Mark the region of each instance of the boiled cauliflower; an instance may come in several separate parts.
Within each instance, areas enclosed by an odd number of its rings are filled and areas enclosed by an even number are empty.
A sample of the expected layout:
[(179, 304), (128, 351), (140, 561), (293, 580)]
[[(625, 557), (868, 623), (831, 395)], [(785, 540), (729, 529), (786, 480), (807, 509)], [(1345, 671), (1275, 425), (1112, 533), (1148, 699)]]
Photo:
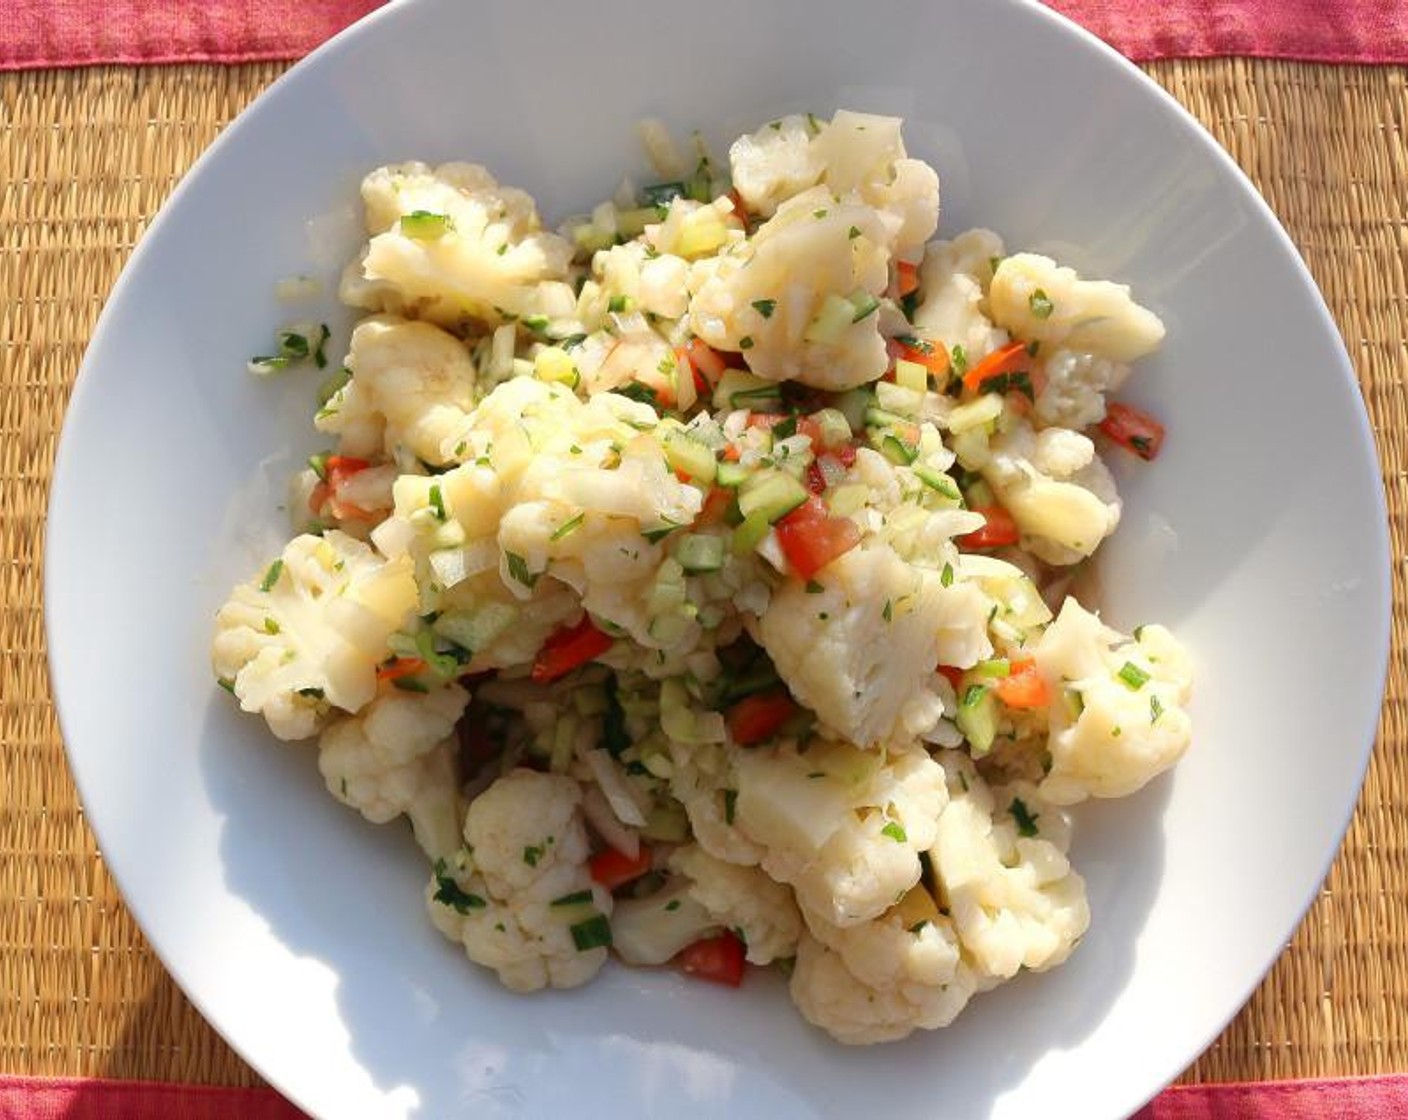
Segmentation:
[(870, 1044), (901, 1039), (916, 1029), (936, 1029), (948, 1025), (962, 1011), (977, 988), (977, 980), (963, 953), (951, 921), (941, 915), (923, 887), (915, 887), (900, 905), (871, 921), (840, 929), (809, 913), (806, 918), (809, 930), (801, 939), (790, 987), (792, 998), (807, 1020), (845, 1044)]
[(941, 573), (907, 564), (885, 546), (865, 546), (847, 552), (818, 573), (810, 585), (791, 579), (778, 589), (753, 629), (793, 694), (840, 736), (863, 746), (890, 739), (913, 736), (932, 726), (943, 710), (935, 690), (934, 671), (939, 664), (969, 666), (992, 652), (985, 633), (989, 601), (965, 583), (944, 587)]
[(470, 959), (495, 970), (506, 987), (519, 992), (580, 986), (591, 979), (606, 960), (610, 936), (611, 894), (593, 882), (587, 868), (588, 846), (580, 809), (581, 788), (571, 779), (517, 768), (497, 780), (471, 803), (463, 826), (467, 848), (438, 866), (425, 894), (433, 922), (447, 937), (461, 943)]
[(1065, 961), (1090, 924), (1083, 879), (1071, 868), (1065, 854), (1069, 843), (1069, 823), (1059, 809), (1047, 804), (1027, 782), (989, 789), (965, 755), (948, 751), (943, 760), (950, 798), (938, 823), (937, 835), (929, 854), (943, 896), (947, 901), (959, 940), (982, 976), (1007, 979), (1022, 968), (1040, 972)]
[(525, 192), (501, 186), (482, 166), (454, 162), (434, 168), (414, 162), (378, 168), (365, 178), (361, 188), (371, 240), (359, 260), (348, 268), (340, 290), (344, 302), (373, 311), (389, 311), (457, 328), (468, 318), (493, 327), (510, 319), (570, 310), (575, 302), (570, 286), (564, 283), (573, 252), (570, 242), (543, 230), (531, 198)]
[(939, 342), (949, 352), (959, 347), (969, 362), (975, 362), (1009, 341), (1007, 332), (993, 323), (988, 313), (987, 292), (993, 273), (993, 261), (1004, 254), (1003, 243), (997, 234), (985, 229), (973, 229), (959, 235), (951, 241), (935, 241), (927, 247), (920, 275), (922, 299), (915, 312), (914, 325), (919, 336)]
[(1068, 350), (1090, 353), (1116, 362), (1130, 362), (1154, 352), (1162, 341), (1166, 330), (1158, 317), (1134, 301), (1127, 286), (1104, 281), (1082, 281), (1076, 272), (1044, 256), (1022, 253), (1005, 258), (997, 267), (988, 293), (991, 319), (1018, 338)]
[(669, 869), (689, 880), (688, 896), (698, 903), (718, 925), (735, 931), (745, 943), (749, 962), (760, 965), (793, 955), (803, 925), (790, 890), (754, 867), (744, 867), (717, 859), (696, 845), (686, 845), (672, 852), (668, 861)]
[(1052, 564), (1070, 564), (1092, 555), (1101, 542), (1115, 530), (1120, 520), (1121, 504), (1111, 475), (1097, 455), (1093, 443), (1083, 434), (1059, 428), (1034, 431), (1025, 420), (1013, 420), (1007, 430), (991, 440), (982, 473), (1023, 534), (1025, 548)]
[(1089, 797), (1119, 797), (1131, 794), (1178, 761), (1189, 746), (1192, 725), (1185, 707), (1191, 697), (1192, 669), (1188, 655), (1164, 627), (1144, 625), (1135, 641), (1108, 627), (1070, 597), (1036, 646), (1035, 655), (1040, 671), (1063, 692), (1052, 706), (1050, 739), (1051, 770), (1041, 785), (1041, 796), (1056, 804), (1071, 804)]
[(331, 793), (374, 823), (385, 823), (404, 813), (411, 821), (417, 841), (433, 861), (447, 856), (460, 847), (460, 824), (463, 810), (459, 799), (454, 730), (468, 702), (468, 693), (453, 684), (426, 694), (388, 690), (357, 714), (334, 723), (321, 734), (318, 766)]
[(387, 655), (386, 641), (415, 607), (417, 594), (409, 562), (385, 559), (365, 544), (333, 529), (322, 537), (303, 535), (294, 538), (262, 575), (236, 587), (217, 614), (212, 653), (214, 672), (238, 699), (243, 710), (263, 714), (274, 734), (283, 739), (301, 739), (315, 734), (327, 721), (332, 708), (354, 713), (370, 701), (376, 692), (376, 665)]
[(860, 201), (838, 201), (826, 187), (817, 187), (792, 197), (739, 249), (696, 265), (691, 278), (690, 328), (714, 348), (740, 352), (753, 373), (773, 381), (793, 380), (819, 388), (845, 390), (878, 379), (889, 364), (874, 302), (888, 285), (890, 233), (879, 212)]
[[(476, 371), (468, 350), (458, 339), (433, 325), (386, 315), (365, 318), (353, 332), (347, 364), (353, 375), (320, 412), (314, 422), (319, 430), (341, 436), (340, 451), (351, 456), (374, 456), (383, 453), (394, 460), (402, 447), (431, 466), (455, 461), (454, 450), (475, 403)], [(339, 495), (344, 500), (358, 504), (351, 496)]]
[(1081, 353), (1062, 348), (1052, 351), (1043, 360), (1044, 381), (1035, 397), (1033, 415), (1043, 425), (1079, 429), (1099, 423), (1106, 416), (1105, 396), (1119, 389), (1128, 378), (1130, 368), (1127, 364), (1086, 352)]
[(812, 142), (814, 134), (822, 127), (802, 115), (793, 114), (765, 125), (755, 133), (741, 135), (729, 148), (729, 159), (733, 186), (749, 210), (766, 218), (771, 217), (785, 200), (815, 185), (821, 178), (825, 165), (821, 154)]
[(948, 796), (942, 770), (924, 751), (914, 747), (864, 751), (848, 744), (815, 739), (801, 746), (790, 745), (741, 751), (736, 761), (737, 786), (736, 819), (740, 832), (763, 849), (761, 865), (770, 876), (793, 887), (801, 904), (834, 925), (847, 926), (870, 920), (886, 910), (918, 881), (921, 871), (919, 853), (931, 846)]

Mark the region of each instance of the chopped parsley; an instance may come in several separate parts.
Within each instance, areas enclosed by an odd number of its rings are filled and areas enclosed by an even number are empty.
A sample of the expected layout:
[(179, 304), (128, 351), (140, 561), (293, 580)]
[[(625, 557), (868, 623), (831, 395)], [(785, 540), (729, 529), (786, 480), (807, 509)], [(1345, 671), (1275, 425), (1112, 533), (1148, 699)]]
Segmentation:
[(1010, 812), (1017, 826), (1019, 835), (1025, 838), (1035, 837), (1038, 833), (1036, 822), (1039, 818), (1039, 814), (1032, 814), (1021, 798), (1013, 798), (1010, 807)]
[(1158, 696), (1156, 695), (1151, 695), (1150, 700), (1150, 721), (1151, 725), (1155, 724), (1164, 712), (1164, 708)]
[(554, 531), (549, 538), (551, 542), (556, 542), (568, 536), (582, 525), (585, 517), (585, 513), (580, 513), (565, 522)]
[(1003, 260), (1002, 256), (991, 256), (989, 259), (990, 270), (995, 274)]
[(235, 694), (235, 683), (233, 679), (224, 677), (217, 678), (218, 685), (233, 695)]
[(956, 345), (952, 347), (950, 356), (951, 366), (955, 374), (961, 376), (967, 371), (968, 365), (968, 360), (965, 348), (961, 345)]
[(813, 579), (809, 579), (805, 585), (805, 593), (810, 594), (816, 594), (823, 593), (825, 589), (822, 584)]
[(752, 302), (752, 306), (763, 318), (767, 319), (771, 317), (775, 309), (776, 301), (771, 299), (760, 299)]
[(521, 555), (506, 551), (505, 556), (510, 576), (516, 581), (531, 589), (536, 583), (541, 573), (531, 573), (526, 561)]
[(267, 570), (260, 584), (260, 590), (266, 593), (270, 592), (278, 581), (283, 570), (284, 564), (282, 559), (276, 559)]
[(612, 935), (609, 923), (605, 916), (599, 914), (569, 927), (577, 951), (587, 951), (595, 948), (610, 946), (612, 942)]
[(893, 613), (892, 600), (886, 599), (882, 612), (882, 617), (887, 623), (892, 621)]
[(861, 236), (861, 230), (852, 224), (848, 231), (848, 239), (852, 240), (860, 236)]
[(940, 574), (940, 581), (942, 586), (946, 588), (951, 586), (954, 580), (954, 572), (951, 563), (946, 562)]
[(623, 751), (631, 745), (631, 738), (626, 726), (624, 710), (620, 702), (616, 686), (607, 689), (606, 710), (603, 715), (602, 744), (613, 758), (619, 758)]
[(430, 485), (428, 496), (430, 505), (436, 519), (441, 522), (447, 521), (447, 514), (440, 485), (438, 483)]
[(729, 825), (733, 825), (735, 819), (738, 791), (733, 789), (726, 789), (723, 791), (725, 823)]
[(271, 635), (278, 635), (281, 631), (281, 627), (277, 620), (270, 616), (266, 616), (263, 623), (264, 630)]
[(827, 209), (818, 209), (813, 212), (813, 217), (816, 219), (820, 219), (825, 217), (827, 213)]
[(740, 350), (745, 351), (750, 349), (754, 346), (754, 341), (751, 336), (745, 336), (739, 340), (739, 346)]
[(1149, 681), (1150, 675), (1134, 663), (1126, 661), (1117, 674), (1122, 682), (1132, 690), (1138, 690)]
[(1038, 320), (1047, 320), (1054, 311), (1054, 304), (1043, 289), (1035, 289), (1029, 298), (1029, 306), (1032, 313)]
[(629, 309), (630, 301), (629, 296), (618, 294), (610, 297), (608, 304), (608, 311), (614, 313), (621, 313), (625, 312)]
[(545, 853), (545, 848), (542, 846), (534, 846), (530, 845), (523, 848), (522, 858), (524, 863), (531, 867), (536, 867)]
[(321, 700), (325, 698), (325, 693), (323, 689), (318, 687), (304, 687), (296, 690), (297, 694), (306, 698), (317, 700)]
[(593, 894), (589, 888), (564, 895), (553, 900), (550, 905), (555, 907), (568, 906), (592, 902)]
[(902, 825), (894, 821), (888, 821), (881, 830), (882, 834), (899, 843), (905, 843), (907, 840), (907, 834)]
[(471, 909), (484, 909), (487, 905), (485, 899), (476, 894), (464, 891), (453, 878), (448, 876), (445, 860), (441, 859), (436, 862), (434, 870), (437, 889), (433, 897), (434, 901), (450, 907), (460, 914), (465, 916)]
[(678, 899), (672, 899), (665, 905), (665, 910), (668, 912), (672, 912), (679, 909), (681, 905), (681, 901)]

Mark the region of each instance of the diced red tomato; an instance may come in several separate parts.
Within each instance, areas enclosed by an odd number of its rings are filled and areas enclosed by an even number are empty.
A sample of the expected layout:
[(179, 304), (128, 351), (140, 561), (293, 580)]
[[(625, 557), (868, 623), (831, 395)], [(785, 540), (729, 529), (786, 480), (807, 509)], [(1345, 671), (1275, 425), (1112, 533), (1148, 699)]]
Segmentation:
[(369, 468), (372, 464), (367, 460), (350, 456), (332, 455), (327, 458), (325, 466), (328, 484), (335, 490), (339, 488), (344, 481), (361, 471)]
[(634, 859), (609, 846), (590, 858), (589, 871), (593, 880), (607, 889), (612, 891), (640, 877), (651, 869), (652, 860), (651, 853), (645, 845), (641, 845), (638, 854)]
[(776, 528), (779, 544), (794, 572), (802, 579), (809, 579), (834, 560), (860, 543), (860, 529), (849, 518), (832, 518), (820, 498), (813, 496), (778, 522)]
[(314, 515), (320, 515), (325, 504), (330, 501), (333, 515), (340, 520), (375, 520), (381, 515), (341, 499), (338, 493), (349, 479), (373, 465), (367, 460), (351, 456), (332, 455), (327, 458), (325, 465), (326, 481), (320, 481), (310, 494), (309, 506)]
[(1009, 674), (992, 682), (993, 691), (1004, 704), (1013, 709), (1036, 709), (1046, 707), (1051, 698), (1051, 691), (1046, 679), (1040, 674), (1032, 657), (1012, 660)]
[(923, 366), (941, 380), (947, 375), (950, 367), (950, 357), (946, 348), (939, 344), (933, 344), (923, 340), (915, 339), (921, 345), (915, 346), (896, 340), (891, 346), (895, 352), (893, 356), (917, 363)]
[(719, 353), (699, 339), (694, 337), (683, 349), (696, 373), (701, 373), (710, 385), (715, 384), (727, 367), (726, 361)]
[(684, 972), (702, 979), (737, 988), (743, 980), (746, 952), (744, 944), (735, 934), (727, 931), (716, 936), (699, 940), (681, 950), (676, 959)]
[(533, 664), (530, 678), (537, 683), (550, 683), (605, 653), (613, 643), (613, 639), (595, 626), (589, 615), (585, 615), (576, 625), (560, 629), (549, 637), (540, 650)]
[(410, 657), (396, 657), (384, 663), (377, 668), (376, 675), (379, 681), (393, 681), (419, 673), (427, 668), (426, 662), (420, 658)]
[(963, 381), (964, 388), (971, 391), (982, 391), (987, 382), (1007, 374), (1025, 369), (1031, 363), (1026, 344), (1020, 341), (1014, 341), (990, 353), (974, 365), (964, 374)]
[(808, 466), (806, 473), (806, 485), (812, 494), (819, 495), (825, 491), (827, 484), (825, 476), (818, 460), (813, 460)]
[(857, 449), (854, 443), (849, 443), (842, 445), (831, 452), (840, 461), (841, 465), (848, 468), (855, 464), (857, 456)]
[(968, 549), (989, 549), (1017, 543), (1019, 536), (1017, 525), (1009, 512), (999, 505), (974, 507), (974, 511), (983, 515), (985, 519), (984, 526), (957, 539), (959, 544)]
[(1151, 461), (1159, 454), (1165, 435), (1165, 427), (1148, 413), (1119, 401), (1108, 404), (1105, 418), (1098, 425), (1100, 430), (1112, 440), (1146, 461)]
[(784, 687), (746, 697), (730, 707), (725, 716), (727, 728), (734, 742), (741, 746), (752, 745), (772, 738), (799, 709)]
[(963, 669), (953, 666), (939, 665), (936, 670), (946, 678), (956, 691), (960, 688), (965, 672)]
[(779, 413), (750, 412), (747, 421), (747, 427), (765, 430), (770, 430), (782, 422), (791, 418), (789, 414)]

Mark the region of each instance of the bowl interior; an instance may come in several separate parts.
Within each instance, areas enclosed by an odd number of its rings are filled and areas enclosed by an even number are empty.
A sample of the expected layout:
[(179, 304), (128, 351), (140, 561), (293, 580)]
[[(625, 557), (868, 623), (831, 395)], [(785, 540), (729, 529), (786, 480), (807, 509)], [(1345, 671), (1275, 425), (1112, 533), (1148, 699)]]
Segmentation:
[[(1359, 787), (1377, 716), (1387, 649), (1386, 519), (1371, 438), (1339, 338), (1288, 240), (1227, 158), (1164, 96), (1105, 48), (1038, 6), (1009, 0), (816, 6), (802, 1), (590, 6), (412, 0), (388, 8), (293, 70), (211, 149), (146, 238), (101, 320), (67, 419), (52, 494), (46, 591), (53, 678), (74, 773), (107, 860), (139, 922), (184, 989), (242, 1054), (306, 1110), (327, 1115), (559, 1114), (812, 1115), (864, 1109), (883, 1099), (888, 1115), (1027, 1116), (1042, 1102), (1079, 1100), (1085, 1117), (1124, 1116), (1197, 1055), (1266, 970), (1324, 875)], [(205, 656), (215, 607), (282, 542), (283, 477), (319, 443), (310, 425), (316, 377), (257, 382), (242, 367), (290, 314), (271, 294), (277, 278), (311, 272), (328, 284), (355, 243), (355, 186), (365, 169), (395, 159), (472, 159), (533, 194), (550, 221), (585, 208), (642, 166), (632, 126), (644, 114), (705, 132), (721, 155), (728, 137), (787, 111), (840, 107), (904, 115), (908, 148), (937, 166), (944, 188), (943, 236), (980, 223), (1090, 273), (1128, 282), (1168, 323), (1168, 345), (1139, 371), (1125, 395), (1162, 415), (1171, 435), (1156, 465), (1118, 462), (1126, 519), (1102, 566), (1105, 614), (1120, 626), (1162, 620), (1191, 646), (1199, 667), (1195, 746), (1177, 771), (1129, 800), (1079, 808), (1074, 862), (1089, 880), (1093, 928), (1069, 965), (979, 998), (948, 1031), (862, 1052), (842, 1050), (799, 1020), (779, 983), (766, 979), (734, 992), (614, 967), (586, 990), (531, 998), (509, 996), (441, 940), (421, 914), (421, 871), (408, 834), (369, 826), (324, 795), (310, 748), (278, 745), (213, 687)], [(328, 299), (318, 311), (345, 334), (348, 319)]]

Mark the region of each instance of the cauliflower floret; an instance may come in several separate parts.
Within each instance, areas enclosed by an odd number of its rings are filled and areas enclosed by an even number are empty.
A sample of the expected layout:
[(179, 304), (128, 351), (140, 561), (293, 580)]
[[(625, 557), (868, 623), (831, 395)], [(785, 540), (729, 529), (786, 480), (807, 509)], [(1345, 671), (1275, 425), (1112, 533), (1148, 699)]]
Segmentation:
[(989, 788), (965, 755), (948, 751), (941, 760), (949, 781), (949, 801), (938, 823), (937, 838), (929, 854), (943, 896), (947, 899), (959, 940), (983, 976), (1005, 980), (1022, 968), (1040, 972), (1064, 962), (1088, 927), (1089, 912), (1083, 879), (1071, 868), (1065, 853), (1069, 844), (1069, 823), (1060, 810), (1047, 804), (1028, 782)]
[[(574, 250), (568, 241), (542, 229), (533, 201), (525, 192), (501, 186), (483, 167), (456, 162), (434, 168), (415, 162), (378, 168), (365, 178), (361, 187), (371, 239), (360, 259), (348, 268), (340, 290), (344, 302), (371, 310), (403, 313), (453, 328), (470, 318), (495, 327), (511, 316), (523, 317), (541, 312), (562, 293), (550, 290), (565, 280)], [(567, 307), (573, 302), (571, 288), (566, 287)]]
[(866, 546), (848, 551), (817, 574), (813, 582), (822, 590), (809, 592), (801, 580), (788, 580), (776, 593), (754, 627), (757, 640), (766, 649), (791, 692), (843, 738), (864, 746), (892, 738), (913, 736), (932, 726), (943, 709), (934, 687), (934, 670), (938, 664), (969, 666), (992, 652), (985, 629), (990, 603), (976, 588), (964, 582), (945, 587), (940, 573), (907, 564), (886, 546)]
[(926, 249), (920, 275), (922, 300), (914, 314), (914, 327), (921, 337), (940, 341), (948, 351), (960, 346), (971, 363), (1007, 343), (1008, 333), (993, 324), (987, 314), (987, 287), (992, 275), (992, 260), (1004, 254), (1002, 240), (992, 231), (980, 228), (964, 232), (951, 241), (935, 241)]
[(358, 810), (372, 823), (385, 823), (404, 813), (410, 818), (418, 842), (432, 860), (445, 857), (459, 848), (462, 808), (458, 790), (454, 729), (468, 702), (468, 693), (453, 684), (426, 694), (386, 691), (359, 713), (327, 727), (320, 739), (319, 768), (329, 789), (338, 800)]
[(741, 351), (751, 371), (773, 381), (796, 380), (817, 388), (846, 390), (881, 377), (889, 363), (877, 313), (863, 314), (850, 298), (879, 297), (888, 285), (890, 232), (880, 212), (859, 201), (838, 200), (826, 187), (816, 187), (790, 198), (744, 245), (725, 255), (698, 263), (691, 273), (690, 327), (707, 344), (726, 351)]
[(737, 782), (736, 819), (740, 832), (763, 849), (762, 867), (771, 877), (794, 887), (800, 902), (832, 924), (846, 927), (878, 916), (919, 880), (919, 853), (931, 846), (947, 796), (942, 770), (922, 749), (892, 747), (885, 751), (863, 751), (851, 745), (817, 739), (800, 748), (792, 744), (741, 752), (736, 761)]
[(1106, 413), (1105, 395), (1118, 390), (1127, 379), (1131, 368), (1126, 364), (1090, 353), (1078, 353), (1065, 349), (1058, 349), (1044, 357), (1044, 383), (1035, 398), (1034, 415), (1041, 424), (1077, 429), (1088, 427), (1101, 421)]
[(638, 239), (596, 253), (593, 258), (593, 272), (599, 282), (592, 306), (582, 309), (582, 319), (595, 322), (605, 322), (612, 297), (626, 297), (640, 312), (670, 319), (682, 318), (688, 307), (688, 262), (681, 257), (667, 253), (650, 254), (648, 247)]
[(758, 864), (764, 856), (764, 848), (746, 837), (737, 824), (735, 811), (737, 784), (734, 763), (739, 753), (738, 749), (722, 743), (688, 744), (671, 739), (669, 743), (671, 763), (670, 792), (685, 808), (694, 840), (705, 852), (719, 860), (748, 867)]
[(1157, 316), (1132, 300), (1129, 287), (1105, 281), (1082, 281), (1076, 272), (1046, 257), (1021, 252), (1004, 259), (997, 268), (989, 292), (990, 315), (996, 323), (1021, 339), (1040, 342), (1045, 347), (1059, 347), (1093, 354), (1118, 362), (1131, 362), (1156, 350), (1162, 341), (1166, 330)]
[[(476, 371), (468, 350), (457, 338), (427, 323), (407, 321), (394, 316), (376, 316), (363, 320), (353, 332), (347, 364), (353, 375), (314, 419), (319, 430), (341, 436), (340, 449), (344, 454), (367, 456), (383, 453), (394, 459), (402, 446), (427, 463), (437, 465), (454, 461), (453, 450), (474, 406)], [(338, 496), (357, 505), (350, 496)]]
[(504, 775), (471, 803), (463, 828), (468, 848), (438, 865), (425, 894), (433, 922), (448, 938), (462, 943), (469, 958), (496, 971), (504, 985), (515, 991), (576, 987), (591, 980), (606, 960), (610, 934), (611, 894), (592, 881), (587, 865), (588, 845), (580, 810), (581, 788), (571, 778), (519, 769)]
[(844, 1044), (863, 1045), (902, 1039), (916, 1029), (936, 1029), (948, 1025), (964, 1009), (977, 987), (974, 975), (962, 958), (949, 922), (940, 918), (913, 929), (902, 926), (895, 915), (847, 929), (828, 931), (829, 946), (809, 932), (801, 937), (789, 989), (792, 999), (807, 1020)]
[(376, 695), (376, 664), (386, 655), (386, 641), (416, 605), (416, 589), (409, 562), (385, 560), (370, 547), (334, 529), (321, 538), (305, 534), (292, 539), (279, 558), (262, 575), (236, 587), (217, 614), (212, 653), (214, 672), (239, 700), (243, 711), (263, 713), (273, 733), (284, 740), (313, 736), (326, 721), (330, 707), (355, 712)]
[(1120, 522), (1121, 504), (1112, 478), (1088, 438), (1078, 433), (1047, 429), (1037, 435), (1025, 420), (1017, 420), (989, 443), (989, 456), (981, 471), (1025, 537), (1024, 546), (1051, 564), (1069, 564), (1091, 555)]
[(806, 116), (793, 114), (769, 123), (754, 133), (741, 135), (729, 148), (729, 159), (733, 185), (749, 210), (766, 218), (772, 216), (783, 201), (817, 184), (825, 169), (824, 159), (813, 143), (813, 133), (821, 125), (813, 125)]
[(717, 859), (696, 845), (687, 845), (672, 852), (667, 863), (671, 870), (690, 880), (689, 896), (701, 905), (716, 923), (736, 931), (747, 946), (747, 960), (758, 965), (765, 965), (776, 959), (793, 956), (802, 927), (801, 918), (789, 889), (754, 867), (744, 867)]
[(1133, 792), (1181, 759), (1191, 740), (1191, 722), (1185, 707), (1191, 697), (1192, 669), (1188, 655), (1165, 628), (1155, 625), (1142, 626), (1135, 641), (1104, 625), (1071, 597), (1033, 650), (1039, 669), (1048, 680), (1067, 694), (1051, 706), (1051, 770), (1041, 785), (1041, 796), (1056, 804), (1071, 804), (1089, 797), (1121, 797)]

